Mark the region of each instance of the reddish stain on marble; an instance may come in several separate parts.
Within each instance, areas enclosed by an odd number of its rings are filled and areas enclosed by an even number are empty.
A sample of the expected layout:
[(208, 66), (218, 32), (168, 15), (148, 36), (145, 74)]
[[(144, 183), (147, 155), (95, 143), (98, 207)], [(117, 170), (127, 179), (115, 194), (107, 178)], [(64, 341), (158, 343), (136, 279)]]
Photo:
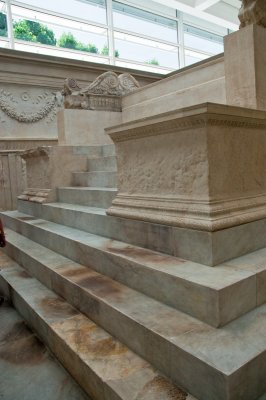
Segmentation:
[(144, 249), (135, 247), (127, 246), (123, 248), (116, 248), (111, 246), (107, 246), (106, 249), (107, 250), (115, 254), (122, 255), (129, 257), (133, 259), (136, 258), (139, 260), (143, 260), (149, 262), (161, 264), (164, 263), (171, 263), (171, 265), (178, 265), (182, 264), (186, 262), (186, 260), (180, 259), (174, 259), (166, 255), (165, 256), (160, 254), (155, 253), (147, 249)]
[(15, 364), (25, 364), (34, 366), (34, 365), (42, 363), (45, 358), (46, 350), (43, 344), (39, 341), (37, 337), (33, 335), (27, 327), (23, 321), (15, 323), (12, 328), (0, 342), (0, 358), (10, 363)]
[(99, 338), (94, 333), (97, 328), (95, 325), (91, 326), (92, 325), (84, 325), (86, 326), (81, 326), (73, 332), (71, 339), (75, 344), (79, 350), (87, 353), (97, 357), (117, 356), (125, 353), (129, 350), (122, 344), (116, 340), (111, 337)]
[(32, 278), (32, 276), (28, 274), (28, 272), (24, 270), (23, 270), (19, 272), (18, 271), (18, 276), (26, 279)]
[(136, 398), (136, 400), (147, 400), (151, 399), (158, 400), (162, 399), (167, 400), (185, 400), (187, 397), (187, 393), (180, 388), (174, 385), (169, 380), (162, 376), (157, 375), (150, 381), (146, 384)]
[(30, 216), (25, 216), (23, 217), (17, 217), (18, 220), (25, 221), (36, 220), (36, 217)]
[[(64, 265), (60, 265), (58, 268), (62, 269), (61, 275), (65, 276), (66, 277), (74, 277), (80, 275), (81, 275), (88, 272), (86, 267), (79, 267), (75, 265), (74, 264), (72, 268), (71, 265), (67, 264)], [(64, 272), (64, 268), (66, 269)]]
[(100, 294), (104, 296), (112, 295), (119, 296), (123, 291), (121, 285), (120, 285), (108, 278), (104, 276), (100, 275), (94, 275), (96, 274), (90, 275), (89, 273), (89, 275), (83, 278), (76, 281), (76, 283), (85, 288), (95, 290)]
[(78, 311), (74, 308), (72, 307), (62, 299), (58, 297), (57, 298), (51, 297), (53, 298), (46, 297), (40, 301), (40, 306), (45, 313), (49, 316), (52, 317), (56, 317), (67, 318), (78, 314)]

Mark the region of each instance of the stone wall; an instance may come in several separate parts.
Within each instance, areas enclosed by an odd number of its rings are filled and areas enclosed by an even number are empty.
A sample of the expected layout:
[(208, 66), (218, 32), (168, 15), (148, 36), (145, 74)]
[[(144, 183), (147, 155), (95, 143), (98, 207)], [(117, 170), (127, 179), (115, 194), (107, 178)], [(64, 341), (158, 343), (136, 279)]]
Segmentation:
[[(61, 107), (62, 99), (60, 95), (65, 79), (71, 77), (76, 78), (80, 86), (82, 87), (93, 81), (101, 74), (107, 71), (112, 70), (118, 73), (125, 72), (125, 70), (117, 67), (55, 57), (28, 53), (5, 49), (0, 49), (0, 149), (25, 149), (45, 144), (49, 145), (57, 143), (58, 134), (57, 129), (56, 113)], [(129, 70), (139, 82), (143, 86), (161, 79), (160, 75), (142, 72), (133, 72)]]
[[(62, 91), (65, 79), (71, 77), (76, 78), (80, 86), (83, 87), (94, 81), (98, 76), (107, 71), (112, 70), (118, 73), (125, 72), (125, 69), (118, 68), (111, 66), (36, 54), (27, 53), (6, 49), (0, 49), (0, 175), (0, 210), (8, 210), (17, 209), (16, 200), (26, 187), (23, 164), (25, 162), (21, 159), (19, 150), (26, 150), (44, 146), (56, 145), (58, 141), (58, 130), (56, 114), (62, 107), (62, 97), (59, 93)], [(143, 86), (161, 79), (160, 75), (142, 72), (132, 72), (142, 87)], [(85, 124), (83, 129), (87, 129)]]

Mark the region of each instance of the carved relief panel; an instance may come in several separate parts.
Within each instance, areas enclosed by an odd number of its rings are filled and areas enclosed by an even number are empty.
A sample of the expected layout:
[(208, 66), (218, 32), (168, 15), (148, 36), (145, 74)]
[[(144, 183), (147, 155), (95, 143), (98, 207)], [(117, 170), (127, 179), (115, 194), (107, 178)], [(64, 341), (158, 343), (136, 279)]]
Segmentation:
[(0, 89), (0, 139), (12, 137), (19, 138), (33, 137), (46, 138), (54, 138), (57, 136), (56, 115), (58, 108), (60, 108), (62, 101), (62, 97), (60, 93), (49, 89), (38, 87), (27, 87), (9, 84), (1, 84)]

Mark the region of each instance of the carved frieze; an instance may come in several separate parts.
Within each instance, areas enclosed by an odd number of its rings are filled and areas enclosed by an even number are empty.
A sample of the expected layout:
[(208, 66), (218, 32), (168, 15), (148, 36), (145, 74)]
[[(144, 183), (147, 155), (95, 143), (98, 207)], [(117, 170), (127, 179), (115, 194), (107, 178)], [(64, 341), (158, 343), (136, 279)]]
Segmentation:
[(264, 0), (242, 0), (242, 5), (239, 12), (240, 28), (242, 28), (248, 25), (255, 24), (265, 27), (266, 27), (266, 1)]
[[(34, 95), (29, 91), (25, 91), (21, 93), (13, 93), (7, 89), (0, 88), (0, 110), (8, 117), (15, 120), (20, 123), (34, 123), (44, 119), (47, 124), (54, 120), (58, 108), (62, 102), (62, 95), (59, 93), (51, 92), (47, 90)], [(5, 118), (1, 117), (1, 122), (5, 123)]]
[(81, 89), (75, 80), (70, 78), (65, 80), (63, 94), (65, 98), (64, 103), (65, 108), (71, 108), (91, 110), (117, 111), (121, 111), (121, 96), (131, 92), (139, 87), (138, 82), (130, 74), (126, 73), (119, 75), (111, 71), (108, 71), (99, 76), (96, 80), (87, 86)]

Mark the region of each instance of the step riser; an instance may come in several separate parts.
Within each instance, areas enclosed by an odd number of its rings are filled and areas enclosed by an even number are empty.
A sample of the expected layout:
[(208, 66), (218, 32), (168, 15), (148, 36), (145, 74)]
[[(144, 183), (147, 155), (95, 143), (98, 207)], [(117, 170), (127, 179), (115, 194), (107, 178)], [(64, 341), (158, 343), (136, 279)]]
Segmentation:
[[(23, 213), (35, 216), (44, 219), (71, 227), (83, 230), (87, 232), (132, 244), (141, 247), (175, 256), (175, 249), (173, 245), (174, 238), (172, 235), (172, 228), (168, 226), (158, 225), (124, 218), (120, 218), (106, 215), (102, 215), (85, 212), (84, 213), (76, 211), (74, 218), (71, 218), (71, 211), (67, 210), (52, 210), (48, 207), (44, 207), (40, 204), (21, 200), (18, 200), (18, 210)], [(178, 238), (181, 247), (183, 243), (182, 238)], [(178, 256), (185, 258), (185, 255)]]
[[(264, 378), (266, 371), (266, 364), (264, 346), (265, 341), (262, 334), (266, 307), (262, 307), (254, 314), (230, 326), (225, 331), (214, 330), (179, 313), (180, 323), (172, 321), (172, 311), (162, 308), (159, 314), (155, 312), (156, 320), (151, 318), (153, 313), (148, 305), (147, 312), (147, 317), (142, 305), (147, 303), (143, 298), (139, 298), (142, 314), (139, 318), (138, 298), (131, 295), (128, 291), (124, 291), (124, 300), (120, 289), (122, 299), (119, 303), (119, 292), (111, 290), (110, 285), (101, 288), (104, 292), (104, 296), (98, 290), (98, 295), (89, 294), (90, 300), (87, 300), (88, 292), (91, 288), (91, 281), (83, 284), (83, 288), (73, 290), (74, 279), (70, 285), (69, 280), (66, 285), (58, 280), (54, 285), (64, 292), (64, 296), (74, 296), (73, 302), (78, 301), (84, 313), (94, 315), (99, 324), (107, 324), (110, 332), (114, 331), (121, 341), (130, 341), (130, 347), (137, 352), (143, 352), (143, 358), (153, 360), (153, 364), (176, 382), (181, 382), (184, 387), (191, 388), (191, 392), (202, 400), (254, 400), (266, 390), (266, 382)], [(204, 352), (214, 354), (215, 359), (224, 359), (224, 355), (221, 351), (224, 345), (229, 363), (222, 361), (221, 368), (214, 362), (205, 360)], [(252, 344), (253, 349), (249, 357), (241, 357), (237, 364), (233, 360), (233, 354), (242, 354), (246, 346), (247, 335), (251, 336), (247, 350), (251, 350), (250, 345)], [(253, 347), (252, 340), (252, 328), (254, 333), (258, 332)], [(40, 237), (40, 228), (34, 232), (34, 238)], [(126, 302), (127, 307), (123, 306), (125, 295), (129, 296)], [(231, 339), (234, 352), (230, 355)], [(154, 304), (153, 310), (162, 307)], [(159, 324), (155, 322), (164, 320), (165, 324)], [(255, 327), (252, 321), (255, 315), (256, 321)], [(241, 338), (242, 328), (246, 334)], [(67, 265), (63, 259), (63, 266)], [(218, 344), (218, 353), (215, 351)], [(250, 321), (252, 326), (249, 330)], [(236, 331), (240, 334), (239, 339)], [(262, 325), (257, 324), (261, 321)], [(59, 261), (62, 268), (62, 262)]]
[(80, 186), (85, 187), (89, 186), (96, 187), (102, 187), (115, 188), (117, 185), (117, 177), (116, 173), (106, 172), (98, 172), (84, 173), (76, 172), (78, 173), (73, 173), (73, 182), (74, 186)]
[(101, 191), (94, 190), (88, 191), (68, 189), (64, 188), (60, 188), (57, 190), (58, 196), (58, 201), (60, 202), (72, 204), (77, 204), (87, 206), (102, 208), (106, 209), (110, 207), (112, 202), (116, 195), (116, 192), (109, 191), (105, 191), (101, 190)]
[[(196, 283), (166, 274), (160, 271), (150, 269), (133, 260), (126, 259), (120, 256), (121, 249), (110, 248), (110, 251), (106, 251), (106, 244), (97, 243), (95, 240), (87, 244), (78, 244), (74, 240), (46, 231), (41, 233), (40, 228), (33, 225), (27, 225), (19, 222), (11, 219), (12, 229), (20, 230), (29, 238), (33, 237), (40, 244), (79, 263), (86, 265), (103, 274), (147, 295), (214, 326), (220, 326), (252, 309), (256, 306), (256, 277), (252, 275), (222, 290), (213, 290), (207, 286), (201, 286)], [(241, 304), (239, 299), (245, 299)], [(230, 295), (230, 302), (226, 301)]]
[(111, 157), (92, 158), (88, 158), (88, 171), (113, 171), (117, 170), (117, 164), (116, 157), (114, 156), (109, 156)]
[(96, 146), (73, 146), (73, 154), (82, 155), (86, 155), (89, 157), (102, 157), (115, 156), (115, 146), (113, 145), (106, 145), (100, 146), (94, 145)]
[(175, 386), (166, 378), (161, 375), (150, 365), (86, 317), (29, 275), (25, 270), (9, 260), (0, 252), (1, 259), (6, 265), (0, 275), (0, 292), (2, 286), (7, 287), (8, 298), (13, 302), (24, 318), (56, 355), (61, 362), (72, 374), (93, 400), (130, 400), (137, 399), (166, 400), (179, 399), (181, 394), (188, 400), (197, 400)]
[[(202, 400), (222, 400), (229, 399), (224, 391), (226, 377), (220, 372), (196, 358), (190, 355), (183, 350), (168, 342), (168, 340), (159, 335), (155, 332), (148, 330), (136, 321), (131, 319), (126, 315), (111, 307), (105, 302), (92, 295), (86, 290), (74, 284), (51, 270), (47, 271), (47, 268), (26, 255), (16, 251), (15, 252), (19, 259), (18, 262), (27, 269), (31, 273), (37, 274), (37, 278), (51, 289), (64, 298), (72, 305), (78, 309), (92, 320), (129, 347), (135, 352), (151, 363), (177, 384), (181, 385)], [(207, 387), (206, 376), (210, 383), (208, 396), (200, 383), (204, 381)], [(18, 308), (19, 304), (15, 304), (15, 306), (25, 319), (31, 317)], [(62, 354), (55, 353), (60, 360), (64, 353), (62, 350)], [(38, 324), (34, 324), (33, 329), (40, 330)], [(10, 254), (15, 250), (8, 245)], [(47, 342), (50, 348), (53, 343)], [(44, 334), (49, 336), (49, 331)], [(49, 280), (45, 275), (49, 274)], [(153, 349), (161, 349), (157, 352)]]
[[(112, 250), (106, 252), (105, 245), (97, 248), (94, 243), (83, 246), (86, 257), (80, 249), (76, 249), (76, 245), (73, 240), (67, 239), (68, 245), (58, 244), (62, 239), (54, 235), (55, 238), (47, 242), (42, 234), (42, 244), (63, 255), (75, 261), (89, 266), (95, 270), (147, 295), (216, 327), (221, 326), (238, 317), (256, 306), (256, 276), (250, 276), (225, 289), (220, 291), (214, 290), (207, 286), (205, 287), (181, 278), (165, 274), (162, 272), (149, 269), (137, 262), (119, 256), (119, 248), (115, 253), (111, 253)], [(61, 211), (64, 215), (64, 209), (58, 209), (55, 214), (59, 219), (61, 224), (65, 224), (65, 220), (71, 222), (77, 220), (76, 212), (69, 213), (67, 218), (62, 218)], [(44, 206), (41, 214), (43, 219), (51, 219), (52, 210)], [(94, 215), (95, 219), (91, 218), (90, 224), (93, 226), (99, 225), (97, 215)], [(88, 224), (87, 220), (83, 219), (84, 227)], [(241, 306), (239, 306), (239, 299), (247, 299), (241, 302)], [(123, 250), (120, 251), (123, 256)], [(238, 305), (236, 308), (232, 305)]]
[(100, 154), (104, 157), (115, 156), (116, 154), (115, 149), (115, 145), (105, 145), (103, 146), (102, 147), (102, 154)]

